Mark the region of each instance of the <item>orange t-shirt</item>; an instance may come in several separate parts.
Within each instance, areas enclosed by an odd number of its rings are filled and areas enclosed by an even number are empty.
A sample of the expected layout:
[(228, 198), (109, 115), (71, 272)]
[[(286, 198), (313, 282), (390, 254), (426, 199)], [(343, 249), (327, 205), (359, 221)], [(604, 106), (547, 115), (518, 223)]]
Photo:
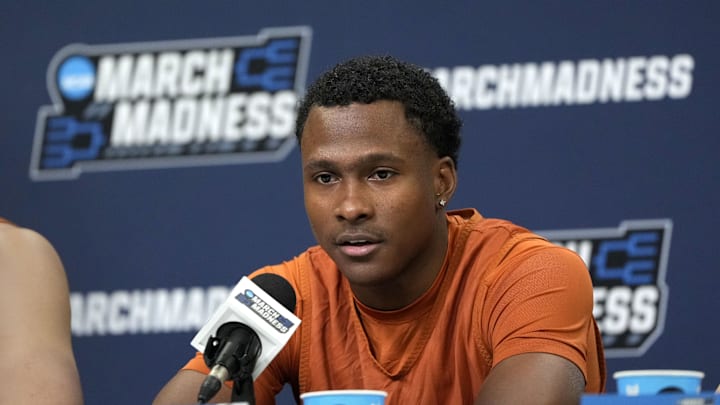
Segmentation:
[[(387, 404), (427, 404), (432, 403), (471, 404), (493, 366), (513, 355), (530, 352), (543, 352), (559, 355), (573, 362), (585, 375), (587, 392), (603, 392), (606, 378), (605, 361), (599, 333), (592, 314), (593, 292), (587, 267), (576, 254), (507, 221), (483, 218), (475, 209), (448, 212), (449, 238), (448, 251), (441, 271), (430, 289), (408, 307), (394, 311), (379, 311), (366, 307), (355, 299), (349, 286), (329, 256), (319, 247), (313, 247), (291, 261), (260, 269), (251, 276), (269, 271), (281, 275), (292, 284), (297, 294), (296, 312), (302, 323), (287, 345), (254, 383), (257, 405), (274, 404), (274, 396), (288, 382), (297, 397), (304, 392), (334, 389), (374, 389), (388, 392)], [(198, 355), (183, 368), (209, 373), (202, 356)]]

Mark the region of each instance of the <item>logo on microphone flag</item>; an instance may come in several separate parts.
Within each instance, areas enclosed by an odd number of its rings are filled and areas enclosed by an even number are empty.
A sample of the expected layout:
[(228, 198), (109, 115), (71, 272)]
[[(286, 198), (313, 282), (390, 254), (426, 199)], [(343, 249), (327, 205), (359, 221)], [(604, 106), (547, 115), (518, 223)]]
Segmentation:
[(251, 289), (247, 289), (242, 293), (239, 294), (234, 298), (250, 309), (262, 319), (282, 333), (287, 333), (293, 325), (293, 322), (279, 313), (273, 306), (264, 301)]

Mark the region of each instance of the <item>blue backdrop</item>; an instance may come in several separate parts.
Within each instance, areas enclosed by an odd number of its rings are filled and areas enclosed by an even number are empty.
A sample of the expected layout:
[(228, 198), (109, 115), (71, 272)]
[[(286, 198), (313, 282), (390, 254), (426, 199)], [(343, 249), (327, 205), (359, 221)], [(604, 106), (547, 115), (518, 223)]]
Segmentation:
[[(109, 134), (121, 102), (111, 98), (94, 105), (103, 71), (98, 61), (104, 57), (120, 66), (123, 53), (134, 63), (130, 82), (105, 82), (119, 94), (132, 87), (124, 102), (176, 105), (171, 90), (152, 87), (170, 72), (159, 68), (161, 52), (186, 55), (192, 50), (231, 49), (235, 59), (251, 48), (265, 51), (249, 70), (261, 75), (277, 64), (283, 69), (266, 84), (239, 80), (238, 59), (233, 62), (234, 87), (218, 97), (229, 101), (228, 93), (257, 95), (257, 109), (247, 108), (237, 122), (252, 122), (276, 111), (263, 102), (289, 96), (291, 101), (322, 71), (344, 58), (369, 53), (389, 53), (433, 70), (456, 100), (465, 124), (459, 190), (449, 208), (476, 207), (486, 216), (507, 218), (585, 252), (596, 284), (596, 314), (609, 348), (608, 370), (663, 368), (704, 370), (704, 389), (714, 389), (720, 381), (720, 328), (717, 322), (719, 273), (715, 253), (720, 215), (718, 111), (719, 72), (720, 4), (714, 1), (674, 2), (505, 2), (365, 1), (361, 2), (123, 1), (68, 2), (6, 2), (0, 5), (0, 77), (4, 77), (0, 131), (0, 215), (43, 233), (57, 248), (65, 264), (72, 292), (74, 345), (87, 404), (147, 403), (193, 352), (188, 342), (237, 279), (262, 265), (286, 260), (314, 243), (303, 208), (298, 150), (291, 142), (248, 142), (250, 132), (215, 146), (235, 146), (234, 153), (217, 152), (194, 160), (192, 147), (171, 159), (119, 147), (126, 160), (99, 153), (92, 130), (72, 130), (64, 141), (52, 140), (52, 117), (71, 116)], [(98, 152), (54, 167), (46, 159), (53, 141), (67, 150)], [(267, 28), (289, 28), (294, 33), (288, 49), (269, 50), (271, 38), (289, 39)], [(69, 68), (60, 50), (77, 43), (83, 66)], [(142, 54), (150, 55), (152, 74), (137, 78)], [(271, 119), (278, 124), (289, 112), (280, 108)], [(155, 146), (167, 141), (160, 131), (153, 140)], [(278, 402), (292, 403), (286, 392)]]

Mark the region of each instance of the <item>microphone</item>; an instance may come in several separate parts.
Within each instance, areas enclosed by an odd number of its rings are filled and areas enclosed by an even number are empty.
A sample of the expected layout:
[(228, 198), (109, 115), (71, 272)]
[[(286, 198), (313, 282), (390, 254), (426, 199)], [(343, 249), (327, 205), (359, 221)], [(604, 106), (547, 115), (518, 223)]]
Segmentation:
[(203, 353), (204, 359), (211, 371), (201, 385), (198, 395), (198, 403), (205, 403), (215, 396), (225, 381), (234, 380), (236, 384), (233, 390), (233, 397), (243, 388), (252, 392), (252, 382), (281, 350), (300, 324), (300, 320), (293, 314), (296, 298), (294, 290), (287, 280), (277, 274), (265, 273), (250, 279), (243, 277), (226, 300), (216, 311), (193, 339), (191, 345)]

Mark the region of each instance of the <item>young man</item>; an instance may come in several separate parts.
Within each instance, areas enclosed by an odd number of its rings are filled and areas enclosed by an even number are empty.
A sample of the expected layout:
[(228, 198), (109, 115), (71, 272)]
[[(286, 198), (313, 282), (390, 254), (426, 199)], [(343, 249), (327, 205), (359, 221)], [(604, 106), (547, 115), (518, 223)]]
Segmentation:
[[(296, 130), (301, 149), (305, 204), (309, 221), (319, 246), (312, 247), (292, 260), (256, 271), (278, 273), (292, 284), (297, 294), (296, 312), (303, 324), (255, 383), (256, 400), (259, 405), (274, 403), (274, 395), (288, 382), (297, 397), (304, 392), (333, 389), (372, 389), (388, 391), (387, 404), (565, 404), (578, 403), (582, 392), (602, 392), (606, 376), (602, 346), (592, 314), (592, 286), (587, 268), (577, 255), (507, 221), (483, 218), (475, 209), (445, 211), (457, 187), (457, 164), (461, 125), (451, 101), (435, 79), (420, 68), (389, 57), (362, 57), (342, 63), (320, 77), (309, 89), (299, 109)], [(200, 354), (173, 378), (156, 398), (156, 404), (193, 403), (207, 371)], [(226, 387), (214, 400), (229, 401), (230, 393)]]
[(0, 394), (0, 404), (19, 404), (78, 405), (83, 403), (80, 381), (71, 343), (69, 291), (64, 268), (54, 248), (43, 236), (33, 230), (17, 227), (0, 217), (0, 325), (0, 359), (0, 379), (4, 382)]

